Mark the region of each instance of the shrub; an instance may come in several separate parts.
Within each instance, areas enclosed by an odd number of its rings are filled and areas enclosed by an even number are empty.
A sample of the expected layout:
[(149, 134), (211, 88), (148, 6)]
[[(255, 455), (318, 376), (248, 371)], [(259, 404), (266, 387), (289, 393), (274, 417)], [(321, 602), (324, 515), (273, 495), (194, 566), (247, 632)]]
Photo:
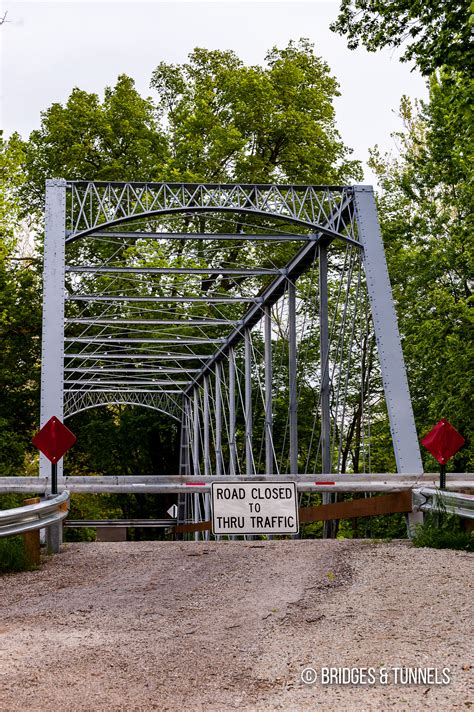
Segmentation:
[(31, 565), (28, 560), (22, 535), (15, 537), (9, 537), (0, 539), (0, 573), (6, 573), (33, 569), (35, 565)]

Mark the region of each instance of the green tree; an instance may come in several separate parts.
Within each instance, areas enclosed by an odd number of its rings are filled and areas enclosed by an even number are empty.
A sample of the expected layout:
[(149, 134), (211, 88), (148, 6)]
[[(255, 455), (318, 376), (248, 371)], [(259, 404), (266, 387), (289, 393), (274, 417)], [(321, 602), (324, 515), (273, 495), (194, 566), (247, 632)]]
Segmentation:
[(24, 157), (24, 145), (19, 136), (15, 133), (7, 142), (0, 137), (0, 393), (0, 476), (22, 474), (25, 453), (30, 450), (30, 440), (37, 422), (38, 402), (40, 307), (40, 281), (35, 262), (28, 257), (23, 258), (18, 250), (18, 236), (21, 226), (18, 192), (24, 179), (22, 168)]
[(336, 128), (333, 101), (339, 94), (337, 82), (324, 61), (315, 55), (313, 46), (305, 39), (281, 49), (274, 48), (267, 53), (264, 66), (246, 66), (232, 51), (210, 51), (198, 48), (189, 55), (189, 61), (181, 65), (159, 64), (153, 75), (151, 85), (158, 93), (157, 104), (161, 120), (167, 131), (170, 152), (166, 168), (167, 180), (260, 182), (285, 181), (304, 183), (340, 183), (361, 175), (359, 162), (349, 160), (350, 150), (344, 145)]
[[(472, 319), (468, 313), (472, 298), (472, 244), (470, 238), (472, 223), (471, 192), (471, 171), (472, 151), (465, 139), (468, 129), (458, 108), (466, 94), (466, 80), (460, 79), (454, 84), (450, 75), (448, 87), (442, 79), (431, 78), (430, 102), (416, 108), (405, 98), (400, 109), (406, 129), (397, 136), (401, 154), (396, 161), (373, 152), (372, 164), (379, 176), (382, 190), (379, 202), (384, 238), (402, 335), (418, 429), (421, 435), (442, 417), (447, 417), (471, 444), (470, 400), (472, 392), (471, 362), (473, 357), (472, 338)], [(467, 445), (454, 459), (453, 468), (458, 471), (472, 467), (472, 445)], [(434, 461), (426, 456), (427, 467), (433, 469)]]
[(382, 0), (342, 0), (338, 17), (330, 27), (334, 31), (347, 36), (349, 49), (356, 49), (361, 43), (370, 51), (376, 51), (387, 46), (398, 47), (406, 43), (406, 48), (401, 61), (414, 61), (422, 73), (427, 76), (442, 66), (448, 66), (456, 71), (470, 71), (473, 65), (473, 54), (471, 33), (473, 20), (472, 3), (468, 0), (393, 0), (389, 3)]
[(41, 115), (41, 127), (31, 133), (27, 145), (24, 165), (27, 178), (24, 189), (25, 210), (34, 208), (41, 214), (44, 197), (44, 182), (46, 178), (66, 178), (70, 180), (158, 180), (162, 175), (162, 168), (166, 153), (166, 139), (158, 124), (151, 100), (140, 96), (134, 86), (134, 81), (128, 76), (120, 75), (114, 88), (106, 87), (102, 101), (96, 94), (74, 88), (65, 105), (55, 103)]

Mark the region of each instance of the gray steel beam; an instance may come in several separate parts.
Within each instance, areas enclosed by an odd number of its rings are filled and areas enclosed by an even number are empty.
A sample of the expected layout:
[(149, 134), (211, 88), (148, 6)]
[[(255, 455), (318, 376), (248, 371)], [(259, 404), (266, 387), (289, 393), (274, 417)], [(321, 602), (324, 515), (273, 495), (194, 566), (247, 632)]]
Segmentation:
[[(321, 237), (321, 232), (309, 236), (306, 243), (288, 263), (285, 268), (260, 294), (258, 303), (250, 307), (242, 318), (242, 324), (230, 334), (223, 346), (214, 354), (196, 377), (195, 382), (199, 382), (204, 374), (212, 367), (214, 363), (224, 357), (230, 346), (235, 345), (242, 339), (242, 332), (244, 328), (251, 328), (262, 319), (264, 305), (273, 306), (285, 292), (287, 280), (294, 281), (312, 265)], [(348, 210), (351, 201), (349, 196), (342, 206), (338, 207), (327, 220), (328, 225), (333, 223), (339, 216)], [(363, 245), (353, 240), (348, 241), (362, 250)]]
[(329, 337), (328, 314), (328, 294), (327, 273), (328, 269), (327, 250), (327, 245), (321, 242), (319, 246), (319, 310), (320, 332), (320, 360), (321, 382), (321, 442), (322, 464), (322, 473), (331, 473), (330, 425), (330, 387), (329, 364)]
[(209, 376), (207, 375), (203, 381), (203, 444), (204, 476), (210, 476), (211, 472), (210, 463), (210, 429), (209, 406)]
[(196, 476), (200, 475), (200, 429), (199, 406), (199, 393), (197, 387), (193, 394), (192, 411), (193, 433), (193, 475)]
[(222, 475), (222, 403), (221, 380), (221, 363), (216, 361), (215, 366), (215, 446), (216, 468), (216, 475), (218, 476)]
[(160, 353), (152, 354), (148, 353), (138, 354), (128, 354), (119, 353), (115, 354), (95, 352), (89, 353), (85, 352), (83, 353), (68, 353), (64, 354), (64, 359), (91, 360), (95, 361), (120, 359), (133, 360), (161, 360), (180, 361), (191, 360), (206, 361), (210, 359), (211, 355), (199, 354), (172, 354)]
[[(321, 417), (321, 454), (322, 462), (321, 473), (326, 474), (331, 473), (331, 455), (330, 432), (331, 425), (330, 414), (330, 387), (329, 364), (329, 335), (328, 312), (328, 292), (327, 275), (328, 269), (327, 246), (326, 241), (321, 241), (318, 248), (319, 266), (319, 310), (320, 332), (320, 368), (321, 376), (320, 395)], [(323, 522), (323, 538), (332, 538), (335, 534), (335, 524), (334, 520)], [(322, 497), (323, 505), (333, 501), (333, 495), (324, 492)]]
[(69, 388), (64, 390), (64, 392), (71, 393), (80, 393), (84, 394), (95, 393), (116, 393), (125, 394), (129, 393), (133, 394), (136, 393), (151, 394), (155, 393), (159, 395), (164, 394), (186, 394), (183, 389), (176, 390), (162, 389), (163, 388), (155, 389), (122, 389), (104, 388), (100, 389), (86, 388), (88, 389)]
[[(53, 415), (63, 421), (63, 386), (64, 284), (65, 244), (64, 240), (66, 213), (66, 180), (46, 180), (43, 292), (42, 353), (41, 380), (41, 402), (40, 423), (42, 427)], [(51, 465), (44, 455), (40, 454), (40, 475), (50, 477)], [(62, 459), (57, 465), (58, 477), (62, 476)]]
[(280, 273), (280, 269), (260, 268), (215, 268), (211, 267), (205, 268), (148, 268), (144, 267), (136, 268), (129, 267), (85, 266), (69, 266), (65, 268), (65, 272), (76, 273), (104, 273), (143, 274), (172, 275), (197, 275), (252, 276), (276, 275)]
[(232, 476), (237, 473), (236, 468), (236, 411), (235, 364), (235, 356), (234, 349), (231, 347), (229, 351), (228, 365), (229, 369), (229, 474)]
[(94, 326), (97, 325), (133, 325), (154, 326), (158, 325), (163, 326), (180, 326), (184, 327), (205, 326), (231, 326), (241, 324), (240, 320), (212, 319), (179, 320), (153, 319), (125, 319), (121, 318), (113, 319), (104, 319), (100, 318), (94, 319), (90, 318), (69, 318), (65, 319), (65, 324), (82, 324)]
[(297, 373), (297, 344), (296, 321), (296, 288), (294, 282), (288, 281), (288, 330), (289, 352), (289, 426), (290, 452), (289, 461), (291, 474), (298, 474), (298, 422)]
[(272, 371), (272, 352), (271, 329), (271, 306), (266, 305), (264, 309), (264, 358), (265, 372), (264, 376), (265, 382), (265, 452), (266, 474), (272, 474), (274, 468), (273, 445), (273, 423), (272, 400), (272, 382), (273, 378)]
[(245, 447), (246, 469), (246, 474), (250, 475), (254, 473), (252, 446), (253, 437), (252, 384), (251, 378), (252, 360), (252, 353), (251, 334), (250, 329), (246, 329), (244, 333), (244, 356), (245, 380), (244, 395), (245, 417)]
[[(170, 239), (187, 240), (200, 240), (249, 241), (304, 241), (308, 239), (307, 235), (303, 234), (282, 233), (280, 234), (267, 234), (223, 233), (164, 233), (121, 231), (114, 232), (97, 231), (88, 233), (88, 237), (132, 239), (149, 239), (166, 240)], [(66, 241), (70, 242), (77, 236), (72, 234)], [(306, 226), (310, 226), (306, 223), (302, 223)]]
[(120, 373), (135, 374), (148, 373), (156, 375), (173, 374), (194, 373), (198, 371), (198, 369), (177, 368), (126, 368), (115, 367), (111, 368), (105, 368), (99, 366), (95, 367), (75, 367), (64, 368), (64, 372), (75, 373), (91, 373), (99, 375), (106, 373)]
[(316, 192), (323, 192), (328, 191), (338, 193), (342, 193), (346, 188), (345, 186), (324, 184), (317, 185), (311, 184), (284, 184), (264, 183), (227, 183), (165, 182), (135, 181), (92, 181), (79, 179), (67, 181), (68, 187), (73, 186), (79, 186), (87, 187), (91, 185), (102, 187), (117, 187), (123, 189), (125, 185), (137, 188), (147, 188), (160, 190), (167, 188), (174, 190), (181, 191), (185, 189), (189, 191), (209, 190), (216, 189), (222, 193), (233, 192), (237, 188), (244, 191), (254, 191), (256, 190), (263, 191), (276, 189), (286, 191), (292, 191), (296, 193), (304, 193), (308, 190), (312, 190)]
[(64, 298), (69, 301), (89, 301), (116, 302), (143, 302), (166, 303), (261, 303), (261, 299), (252, 297), (218, 297), (214, 296), (198, 297), (168, 296), (164, 297), (140, 296), (126, 296), (120, 295), (116, 296), (110, 295), (73, 295), (69, 294)]
[(398, 473), (423, 472), (419, 445), (401, 345), (390, 282), (372, 186), (355, 186), (354, 193), (359, 239), (364, 248), (363, 257), (368, 292), (371, 308), (385, 394)]
[(205, 339), (195, 338), (191, 339), (178, 337), (171, 339), (164, 339), (156, 338), (152, 339), (128, 338), (113, 338), (91, 337), (65, 337), (63, 342), (70, 343), (101, 344), (139, 344), (143, 343), (158, 344), (175, 345), (179, 346), (186, 345), (186, 346), (221, 343), (225, 341), (225, 338), (217, 338)]
[(111, 381), (94, 379), (92, 380), (64, 380), (64, 386), (68, 385), (88, 385), (103, 386), (108, 385), (117, 386), (121, 385), (130, 386), (134, 385), (141, 386), (147, 385), (154, 386), (168, 385), (171, 386), (188, 386), (190, 381), (154, 380), (150, 379), (148, 380), (136, 381), (132, 380), (128, 381), (122, 380), (109, 380)]

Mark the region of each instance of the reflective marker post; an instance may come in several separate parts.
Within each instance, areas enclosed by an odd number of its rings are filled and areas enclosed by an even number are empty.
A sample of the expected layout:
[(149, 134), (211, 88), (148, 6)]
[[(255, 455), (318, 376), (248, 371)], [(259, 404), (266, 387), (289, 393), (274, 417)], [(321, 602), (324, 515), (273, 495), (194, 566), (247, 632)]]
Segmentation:
[[(76, 437), (56, 416), (52, 416), (42, 428), (33, 436), (32, 443), (51, 461), (51, 497), (58, 495), (58, 462), (76, 441)], [(51, 525), (47, 529), (48, 552), (59, 553), (62, 536), (62, 523)]]
[(57, 462), (51, 462), (51, 494), (53, 495), (57, 495), (58, 493), (57, 470)]

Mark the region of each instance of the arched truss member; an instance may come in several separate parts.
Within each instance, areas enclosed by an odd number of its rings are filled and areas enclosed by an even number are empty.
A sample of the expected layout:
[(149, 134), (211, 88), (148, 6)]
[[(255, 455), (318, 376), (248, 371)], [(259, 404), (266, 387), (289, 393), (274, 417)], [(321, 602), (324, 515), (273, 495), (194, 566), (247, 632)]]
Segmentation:
[(179, 403), (174, 401), (169, 397), (166, 398), (159, 394), (144, 392), (118, 392), (108, 391), (104, 392), (78, 389), (77, 391), (71, 390), (65, 393), (64, 406), (65, 419), (89, 409), (110, 405), (121, 405), (138, 406), (157, 411), (179, 422), (181, 421), (181, 408)]
[[(100, 404), (131, 403), (164, 411), (182, 422), (181, 470), (183, 474), (293, 473), (347, 471), (347, 431), (356, 426), (362, 443), (371, 438), (364, 430), (371, 402), (366, 364), (369, 321), (374, 333), (398, 471), (405, 474), (423, 472), (388, 275), (372, 189), (366, 186), (238, 185), (74, 182), (47, 180), (46, 203), (41, 410), (42, 425), (53, 415), (62, 418)], [(312, 426), (303, 444), (298, 415), (302, 393), (316, 393), (311, 409)], [(354, 369), (361, 369), (358, 422), (349, 424), (349, 410), (358, 402)], [(192, 517), (199, 517), (204, 502), (195, 501)], [(50, 472), (42, 460), (42, 475)], [(233, 231), (223, 232), (230, 223)]]

